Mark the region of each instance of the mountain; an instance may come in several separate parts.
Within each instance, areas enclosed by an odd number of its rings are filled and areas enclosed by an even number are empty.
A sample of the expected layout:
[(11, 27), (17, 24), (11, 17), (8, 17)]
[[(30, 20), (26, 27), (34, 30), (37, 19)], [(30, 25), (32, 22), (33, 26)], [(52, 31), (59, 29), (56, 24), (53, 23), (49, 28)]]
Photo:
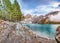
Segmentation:
[(41, 23), (41, 19), (42, 20), (44, 16), (42, 15), (38, 16), (34, 15), (36, 16), (33, 16), (32, 23)]
[(32, 23), (32, 15), (30, 14), (28, 14), (24, 16), (24, 20), (20, 22), (23, 23)]
[[(33, 18), (33, 23), (44, 24), (48, 24), (46, 23), (51, 24), (59, 24), (60, 22), (60, 11), (53, 11), (55, 12), (51, 12), (45, 15), (46, 16), (41, 15), (35, 18), (35, 21)], [(37, 20), (36, 21), (36, 19), (37, 19)]]
[(32, 15), (31, 14), (27, 14), (26, 16), (25, 14), (25, 19), (32, 18)]
[(60, 11), (56, 11), (48, 13), (45, 17), (47, 18), (49, 23), (54, 23), (55, 24), (60, 23)]
[(56, 22), (60, 22), (60, 11), (56, 12), (54, 13), (56, 14), (53, 14), (49, 17), (50, 21)]

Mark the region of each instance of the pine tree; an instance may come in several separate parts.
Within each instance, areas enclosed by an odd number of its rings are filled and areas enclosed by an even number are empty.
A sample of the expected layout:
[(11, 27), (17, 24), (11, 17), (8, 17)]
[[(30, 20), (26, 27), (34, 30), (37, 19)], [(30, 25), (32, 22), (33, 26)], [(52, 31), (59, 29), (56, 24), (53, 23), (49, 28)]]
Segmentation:
[(10, 0), (3, 0), (3, 3), (5, 7), (4, 6), (5, 12), (4, 16), (6, 17), (3, 17), (9, 20), (11, 20), (11, 16), (12, 8)]
[(2, 18), (2, 0), (0, 0), (0, 18)]
[(21, 20), (23, 16), (22, 15), (20, 7), (17, 1), (18, 0), (14, 0), (14, 2), (15, 3), (11, 4), (10, 0), (3, 0), (3, 1), (5, 8), (6, 16), (5, 14), (6, 18), (7, 19), (13, 21), (17, 21)]
[(14, 8), (13, 13), (15, 14), (13, 14), (15, 19), (18, 21), (19, 20), (21, 20), (22, 16), (21, 10), (19, 5), (17, 1), (18, 0), (14, 0), (14, 5), (13, 3)]

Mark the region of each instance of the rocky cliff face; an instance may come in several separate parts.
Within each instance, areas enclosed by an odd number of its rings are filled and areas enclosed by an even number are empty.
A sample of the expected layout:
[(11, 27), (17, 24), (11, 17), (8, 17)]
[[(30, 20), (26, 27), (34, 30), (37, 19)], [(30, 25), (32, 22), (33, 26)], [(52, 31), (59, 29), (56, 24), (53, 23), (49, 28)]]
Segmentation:
[(54, 40), (52, 40), (40, 37), (41, 36), (38, 36), (31, 31), (28, 27), (24, 26), (23, 25), (19, 23), (15, 23), (1, 20), (0, 23), (0, 43), (56, 43), (56, 41)]
[(33, 19), (33, 23), (37, 23), (41, 24), (50, 23), (48, 24), (55, 23), (53, 24), (58, 23), (60, 23), (60, 11), (53, 11), (55, 12), (51, 12), (47, 14), (44, 16), (41, 15)]

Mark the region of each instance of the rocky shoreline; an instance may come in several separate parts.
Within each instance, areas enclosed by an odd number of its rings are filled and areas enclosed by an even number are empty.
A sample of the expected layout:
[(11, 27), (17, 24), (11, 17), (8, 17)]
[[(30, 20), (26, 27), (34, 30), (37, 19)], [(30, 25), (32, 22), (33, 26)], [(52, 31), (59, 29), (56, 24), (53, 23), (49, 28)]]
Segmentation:
[(38, 36), (31, 31), (28, 27), (24, 26), (23, 25), (19, 23), (19, 24), (7, 21), (0, 20), (0, 43), (56, 43), (56, 41), (54, 40), (43, 38), (39, 36)]

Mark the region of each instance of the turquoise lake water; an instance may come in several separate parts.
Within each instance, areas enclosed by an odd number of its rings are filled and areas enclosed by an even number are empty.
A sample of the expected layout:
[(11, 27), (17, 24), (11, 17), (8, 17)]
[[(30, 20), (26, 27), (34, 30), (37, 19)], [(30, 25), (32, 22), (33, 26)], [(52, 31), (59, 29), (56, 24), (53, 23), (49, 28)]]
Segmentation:
[(60, 24), (58, 25), (59, 24), (54, 25), (56, 24), (24, 24), (27, 26), (33, 31), (34, 31), (34, 33), (42, 37), (54, 39), (56, 31), (56, 29)]

